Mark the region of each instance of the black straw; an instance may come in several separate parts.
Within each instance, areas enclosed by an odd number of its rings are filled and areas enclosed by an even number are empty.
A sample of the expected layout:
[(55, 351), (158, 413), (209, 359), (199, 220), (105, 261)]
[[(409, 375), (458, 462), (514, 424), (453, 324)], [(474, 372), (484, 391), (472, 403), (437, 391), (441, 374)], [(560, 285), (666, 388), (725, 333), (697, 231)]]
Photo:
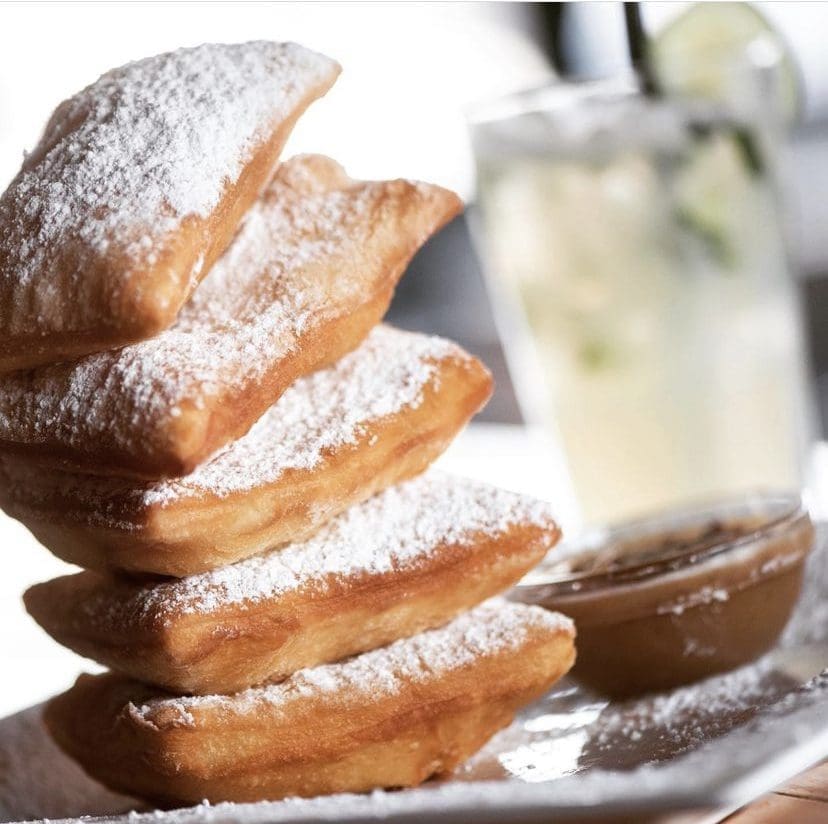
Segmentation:
[(640, 80), (643, 93), (648, 96), (653, 97), (660, 96), (661, 91), (655, 76), (651, 62), (648, 47), (640, 12), (640, 4), (636, 2), (624, 2), (624, 16), (628, 47), (632, 64), (637, 73)]

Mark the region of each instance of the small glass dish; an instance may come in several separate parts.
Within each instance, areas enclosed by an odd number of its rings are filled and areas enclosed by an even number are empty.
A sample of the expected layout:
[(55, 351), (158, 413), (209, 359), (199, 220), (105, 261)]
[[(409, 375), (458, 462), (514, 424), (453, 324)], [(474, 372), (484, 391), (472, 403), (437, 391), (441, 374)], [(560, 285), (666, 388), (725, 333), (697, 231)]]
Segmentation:
[(744, 498), (678, 510), (588, 534), (575, 544), (556, 549), (511, 592), (512, 599), (537, 604), (570, 615), (576, 622), (578, 659), (572, 674), (588, 686), (618, 698), (677, 687), (750, 662), (772, 647), (785, 626), (801, 591), (804, 562), (814, 543), (814, 526), (798, 494), (755, 493)]

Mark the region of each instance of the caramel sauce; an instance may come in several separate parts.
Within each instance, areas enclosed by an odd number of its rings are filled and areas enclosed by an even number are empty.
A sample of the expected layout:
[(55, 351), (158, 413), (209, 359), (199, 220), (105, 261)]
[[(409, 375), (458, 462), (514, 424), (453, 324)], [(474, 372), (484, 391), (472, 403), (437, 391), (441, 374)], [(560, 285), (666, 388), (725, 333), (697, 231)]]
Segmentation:
[[(674, 528), (655, 521), (617, 530), (598, 546), (575, 553), (542, 568), (526, 583), (515, 589), (513, 598), (562, 612), (575, 620), (577, 633), (577, 661), (572, 675), (594, 689), (618, 698), (677, 687), (746, 664), (771, 648), (784, 628), (799, 597), (806, 556), (813, 546), (814, 530), (807, 513), (797, 509), (779, 518), (749, 514), (738, 517), (682, 517)], [(540, 580), (548, 573), (547, 584)]]

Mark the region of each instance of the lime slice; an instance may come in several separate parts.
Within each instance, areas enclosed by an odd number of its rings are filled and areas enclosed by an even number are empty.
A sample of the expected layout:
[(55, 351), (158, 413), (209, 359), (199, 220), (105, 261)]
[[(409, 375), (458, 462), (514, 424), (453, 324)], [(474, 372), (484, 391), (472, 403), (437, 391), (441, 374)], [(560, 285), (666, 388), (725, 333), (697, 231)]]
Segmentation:
[(686, 231), (691, 232), (707, 249), (708, 256), (722, 272), (735, 271), (742, 262), (746, 216), (752, 214), (751, 204), (756, 195), (750, 169), (746, 167), (743, 154), (732, 132), (720, 132), (701, 142), (697, 142), (686, 158), (684, 166), (678, 170), (675, 180), (676, 218)]
[(793, 123), (801, 108), (801, 91), (797, 69), (782, 39), (765, 17), (751, 4), (740, 2), (701, 2), (692, 5), (652, 38), (650, 55), (659, 81), (667, 93), (696, 96), (724, 103), (733, 102), (734, 95), (744, 94), (744, 87), (739, 86), (739, 72), (753, 65), (766, 65), (773, 74), (773, 90), (783, 123)]

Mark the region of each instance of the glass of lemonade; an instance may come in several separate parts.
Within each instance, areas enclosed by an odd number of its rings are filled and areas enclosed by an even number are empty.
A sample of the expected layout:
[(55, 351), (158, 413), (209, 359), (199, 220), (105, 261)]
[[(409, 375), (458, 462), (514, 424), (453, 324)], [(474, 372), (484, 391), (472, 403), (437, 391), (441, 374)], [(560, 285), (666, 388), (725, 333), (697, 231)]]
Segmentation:
[(805, 367), (795, 289), (785, 250), (773, 169), (773, 141), (764, 125), (725, 106), (644, 96), (632, 80), (561, 83), (515, 96), (475, 112), (471, 126), (479, 179), (475, 229), (511, 368), (527, 420), (544, 424), (559, 438), (585, 522), (610, 522), (698, 498), (759, 488), (800, 488), (809, 428)]

